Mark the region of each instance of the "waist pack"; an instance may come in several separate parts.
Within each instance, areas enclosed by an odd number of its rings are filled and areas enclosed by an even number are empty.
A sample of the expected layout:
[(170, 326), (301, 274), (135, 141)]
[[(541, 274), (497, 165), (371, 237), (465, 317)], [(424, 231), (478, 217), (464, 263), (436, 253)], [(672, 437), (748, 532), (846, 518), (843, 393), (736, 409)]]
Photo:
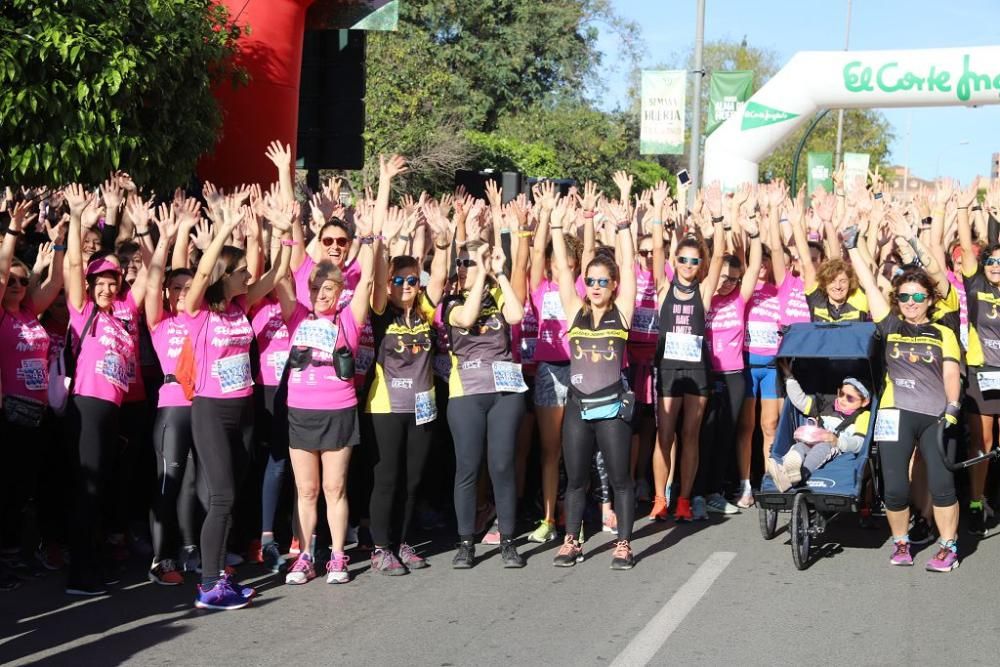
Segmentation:
[(3, 410), (5, 420), (10, 424), (30, 428), (36, 428), (41, 425), (45, 412), (46, 405), (41, 401), (29, 398), (8, 395), (3, 398)]
[(619, 418), (627, 422), (632, 420), (635, 406), (635, 393), (618, 386), (606, 392), (602, 391), (591, 395), (584, 395), (574, 392), (574, 397), (580, 405), (581, 418), (586, 421), (593, 421)]

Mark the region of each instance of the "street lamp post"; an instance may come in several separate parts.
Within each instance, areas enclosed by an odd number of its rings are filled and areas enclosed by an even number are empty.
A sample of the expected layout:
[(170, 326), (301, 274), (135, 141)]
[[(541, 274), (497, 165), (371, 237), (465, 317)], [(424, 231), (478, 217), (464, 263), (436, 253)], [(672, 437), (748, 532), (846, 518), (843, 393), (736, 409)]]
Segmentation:
[(702, 83), (704, 72), (703, 59), (705, 0), (697, 0), (696, 34), (695, 41), (693, 74), (695, 75), (694, 88), (693, 113), (688, 171), (691, 181), (688, 206), (693, 206), (695, 196), (700, 186), (701, 111)]
[[(843, 124), (844, 118), (844, 109), (839, 109), (838, 114), (835, 154), (834, 163), (834, 169), (837, 169), (840, 163), (842, 152)], [(847, 0), (847, 22), (844, 51), (849, 50), (850, 31), (852, 7), (852, 0)]]

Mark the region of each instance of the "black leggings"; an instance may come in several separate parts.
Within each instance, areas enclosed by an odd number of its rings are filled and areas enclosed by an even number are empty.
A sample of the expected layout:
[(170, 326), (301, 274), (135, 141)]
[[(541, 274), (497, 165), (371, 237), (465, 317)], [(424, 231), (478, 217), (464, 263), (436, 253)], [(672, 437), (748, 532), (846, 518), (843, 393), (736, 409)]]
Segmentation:
[(901, 511), (907, 509), (910, 503), (909, 494), (909, 467), (916, 439), (926, 466), (928, 482), (934, 507), (949, 507), (957, 502), (953, 474), (944, 465), (939, 450), (940, 428), (936, 425), (937, 417), (899, 409), (899, 438), (893, 442), (882, 441), (878, 444), (885, 488), (884, 500), (887, 511)]
[(153, 440), (157, 463), (157, 485), (150, 517), (154, 556), (156, 560), (174, 557), (179, 547), (178, 538), (184, 546), (197, 543), (196, 535), (204, 510), (205, 498), (199, 499), (196, 470), (193, 455), (192, 410), (190, 406), (159, 407), (154, 427)]
[(376, 546), (383, 547), (393, 544), (406, 543), (416, 503), (416, 494), (431, 447), (434, 423), (416, 425), (414, 414), (371, 414), (374, 429), (377, 461), (374, 466), (374, 480), (370, 503), (371, 533)]
[(225, 568), (225, 553), (229, 532), (232, 526), (232, 511), (235, 500), (235, 491), (241, 483), (248, 469), (251, 458), (254, 418), (252, 397), (221, 399), (195, 396), (192, 407), (192, 423), (195, 449), (199, 466), (199, 474), (203, 474), (208, 490), (208, 510), (201, 532), (202, 586), (213, 586)]
[(586, 502), (586, 490), (590, 477), (590, 469), (596, 448), (602, 454), (614, 494), (619, 540), (630, 540), (635, 514), (634, 485), (630, 474), (631, 425), (622, 419), (582, 420), (579, 402), (572, 396), (566, 406), (562, 432), (563, 456), (568, 479), (565, 497), (567, 534), (579, 536)]
[(514, 536), (517, 499), (515, 461), (517, 433), (525, 408), (524, 395), (513, 393), (489, 393), (450, 398), (447, 412), (448, 421), (453, 437), (456, 456), (456, 472), (454, 486), (454, 500), (459, 534), (462, 539), (473, 539), (475, 530), (477, 478), (485, 448), (489, 473), (492, 483), (500, 531), (503, 536)]
[(101, 518), (108, 515), (111, 479), (119, 444), (118, 438), (119, 406), (112, 402), (91, 397), (71, 396), (68, 408), (69, 437), (75, 441), (75, 517), (71, 525), (72, 572), (81, 576), (88, 573), (98, 575), (97, 541), (101, 530)]
[[(34, 428), (12, 424), (0, 417), (0, 428), (4, 435), (4, 464), (0, 468), (0, 547), (7, 549), (20, 549), (24, 519), (24, 510), (33, 491), (42, 451), (45, 441), (42, 428)], [(45, 465), (54, 465), (48, 461)]]
[(701, 428), (699, 463), (693, 490), (693, 496), (703, 496), (723, 491), (727, 469), (733, 465), (734, 448), (738, 421), (744, 399), (746, 381), (742, 370), (728, 373), (712, 373), (710, 380), (712, 392)]

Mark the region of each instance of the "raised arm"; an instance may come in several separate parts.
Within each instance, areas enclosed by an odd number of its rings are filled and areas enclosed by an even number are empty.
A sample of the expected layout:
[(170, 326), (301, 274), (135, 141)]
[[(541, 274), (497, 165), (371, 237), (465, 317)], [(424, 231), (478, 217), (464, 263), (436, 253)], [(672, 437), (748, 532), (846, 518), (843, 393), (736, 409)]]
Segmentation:
[[(631, 323), (634, 311), (637, 289), (637, 278), (635, 268), (635, 243), (628, 220), (617, 221), (616, 232), (616, 239), (621, 259), (619, 275), (620, 276), (618, 292), (616, 303), (625, 323)], [(575, 293), (575, 285), (571, 284)]]
[(0, 245), (0, 299), (5, 294), (9, 279), (11, 266), (16, 250), (17, 238), (22, 235), (24, 226), (35, 217), (35, 214), (28, 215), (33, 202), (27, 200), (22, 200), (13, 206), (7, 230)]
[(146, 293), (148, 267), (151, 260), (153, 247), (147, 245), (151, 239), (149, 226), (151, 215), (151, 211), (148, 204), (136, 195), (128, 199), (127, 212), (137, 233), (140, 248), (139, 252), (142, 259), (142, 264), (137, 273), (135, 280), (132, 285), (133, 295), (137, 308), (142, 309)]
[(455, 326), (466, 329), (470, 328), (480, 316), (482, 305), (482, 298), (489, 267), (487, 263), (489, 258), (489, 246), (484, 244), (477, 250), (476, 259), (479, 268), (473, 283), (470, 287), (468, 295), (464, 303), (456, 306), (452, 309), (449, 323)]
[(845, 246), (860, 284), (866, 295), (868, 301), (870, 313), (874, 321), (879, 322), (890, 314), (890, 306), (880, 289), (870, 267), (856, 246), (857, 240), (857, 233), (845, 233)]
[(794, 242), (802, 271), (803, 284), (806, 291), (813, 289), (817, 285), (816, 270), (811, 259), (811, 254), (805, 230), (805, 185), (798, 192), (794, 201), (790, 204), (789, 215), (789, 222), (792, 230)]
[(515, 292), (505, 271), (507, 260), (501, 247), (494, 247), (490, 258), (490, 272), (500, 287), (503, 297), (502, 313), (506, 322), (510, 325), (517, 325), (523, 320), (524, 312), (523, 304)]
[[(568, 212), (568, 202), (562, 199), (551, 213), (553, 250), (552, 261), (552, 271), (557, 276), (560, 298), (567, 322), (573, 322), (584, 304), (577, 293), (573, 273), (569, 266), (562, 224)], [(630, 272), (624, 269), (622, 273)]]
[(603, 195), (597, 188), (596, 184), (588, 180), (584, 185), (583, 195), (581, 199), (582, 212), (584, 223), (583, 246), (581, 257), (581, 270), (588, 265), (595, 255), (595, 239), (594, 220), (597, 208), (597, 202)]
[[(430, 276), (426, 291), (427, 297), (434, 306), (440, 303), (447, 283), (450, 253), (452, 245), (452, 230), (446, 213), (437, 202), (429, 199), (424, 205), (424, 213), (433, 234), (434, 253), (431, 265)], [(380, 258), (376, 257), (376, 262)]]
[[(250, 284), (247, 295), (248, 306), (252, 306), (272, 291), (277, 282), (284, 279), (288, 274), (290, 265), (291, 249), (291, 243), (290, 234), (292, 225), (296, 223), (299, 215), (299, 205), (295, 201), (279, 209), (270, 209), (268, 215), (272, 228), (272, 238), (276, 237), (282, 242), (277, 262), (273, 262), (269, 270), (262, 275), (260, 279)], [(244, 206), (242, 217), (246, 219), (254, 215)]]
[(202, 255), (190, 287), (185, 299), (185, 309), (189, 315), (195, 315), (201, 310), (205, 293), (209, 285), (216, 262), (220, 256), (223, 248), (236, 225), (240, 223), (245, 213), (233, 199), (229, 197), (218, 214), (222, 221), (216, 220), (217, 228), (213, 239)]
[(66, 188), (65, 195), (71, 214), (67, 236), (67, 248), (65, 272), (65, 281), (67, 301), (78, 311), (82, 311), (86, 301), (86, 293), (82, 252), (82, 216), (85, 209), (96, 205), (93, 199), (80, 184), (71, 184)]
[(534, 192), (536, 200), (540, 207), (535, 235), (532, 248), (529, 285), (529, 292), (536, 290), (544, 277), (545, 267), (545, 251), (548, 240), (549, 227), (552, 213), (558, 199), (554, 183), (550, 182), (544, 182), (537, 185)]
[(979, 263), (976, 257), (969, 217), (969, 207), (975, 202), (976, 192), (974, 188), (959, 193), (957, 217), (959, 242), (962, 250), (962, 275), (972, 277), (979, 269)]
[(28, 308), (38, 316), (50, 307), (64, 285), (64, 273), (65, 241), (69, 219), (66, 214), (56, 225), (45, 224), (46, 232), (50, 240), (46, 245), (51, 253), (48, 276), (44, 282), (32, 287), (27, 296)]
[(150, 331), (154, 331), (162, 319), (163, 311), (162, 284), (164, 280), (166, 257), (173, 242), (179, 231), (180, 226), (176, 215), (169, 205), (164, 204), (159, 206), (155, 221), (160, 231), (160, 235), (152, 256), (147, 275), (147, 283), (144, 303), (147, 325)]
[[(757, 280), (762, 262), (762, 242), (756, 219), (744, 216), (738, 219), (750, 243), (750, 251), (746, 269), (740, 287), (741, 298), (745, 301), (749, 301), (756, 288)], [(778, 251), (772, 250), (772, 263), (774, 256), (783, 254), (778, 241)], [(769, 225), (772, 220), (768, 220)], [(777, 280), (777, 273), (775, 279)]]

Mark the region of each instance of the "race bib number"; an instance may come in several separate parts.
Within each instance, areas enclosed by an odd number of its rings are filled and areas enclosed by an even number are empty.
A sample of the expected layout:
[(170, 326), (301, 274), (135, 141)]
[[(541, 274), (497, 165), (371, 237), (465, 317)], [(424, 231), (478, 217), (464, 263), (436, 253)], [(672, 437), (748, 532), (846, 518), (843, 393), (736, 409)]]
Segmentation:
[(496, 392), (508, 392), (521, 393), (527, 391), (527, 387), (524, 380), (520, 364), (509, 362), (492, 362), (492, 368)]
[(882, 409), (877, 412), (877, 417), (874, 429), (874, 440), (880, 442), (896, 442), (899, 438), (899, 427), (900, 413), (898, 409)]
[(656, 309), (641, 307), (637, 307), (633, 313), (632, 326), (632, 331), (644, 333), (654, 333), (658, 332), (658, 315)]
[(289, 351), (278, 351), (280, 352), (275, 352), (270, 355), (270, 365), (271, 365), (275, 382), (280, 382), (285, 367), (289, 356)]
[(664, 336), (664, 349), (663, 358), (671, 360), (693, 362), (700, 362), (702, 359), (703, 337), (698, 335), (669, 332)]
[(325, 319), (309, 319), (303, 321), (296, 330), (292, 342), (292, 346), (301, 347), (308, 347), (332, 354), (335, 348), (338, 331), (337, 326)]
[(535, 352), (537, 344), (537, 338), (522, 338), (520, 348), (522, 362), (534, 362)]
[(746, 332), (747, 341), (749, 347), (758, 348), (766, 348), (773, 349), (778, 347), (779, 341), (778, 329), (775, 325), (767, 323), (757, 322), (748, 322)]
[(216, 360), (213, 364), (213, 376), (218, 379), (221, 393), (226, 394), (242, 390), (252, 386), (250, 358), (248, 353), (242, 353)]
[(437, 418), (437, 408), (433, 386), (429, 391), (415, 393), (415, 424), (420, 425), (432, 422)]
[(355, 375), (366, 375), (373, 363), (375, 354), (372, 347), (359, 346), (355, 358)]
[(451, 356), (446, 353), (435, 353), (433, 361), (433, 370), (436, 376), (447, 381), (450, 377), (452, 366)]
[(977, 379), (979, 386), (981, 392), (1000, 390), (1000, 371), (991, 371), (987, 372), (977, 372)]
[(565, 321), (565, 314), (559, 293), (558, 291), (544, 293), (543, 300), (542, 299), (541, 320), (556, 320)]
[(122, 356), (113, 351), (107, 350), (101, 362), (101, 366), (99, 372), (109, 383), (123, 391), (127, 391), (129, 383), (129, 370), (128, 365)]
[(47, 367), (44, 359), (24, 359), (16, 372), (16, 376), (23, 381), (24, 385), (27, 390), (46, 390), (48, 386), (48, 382)]

